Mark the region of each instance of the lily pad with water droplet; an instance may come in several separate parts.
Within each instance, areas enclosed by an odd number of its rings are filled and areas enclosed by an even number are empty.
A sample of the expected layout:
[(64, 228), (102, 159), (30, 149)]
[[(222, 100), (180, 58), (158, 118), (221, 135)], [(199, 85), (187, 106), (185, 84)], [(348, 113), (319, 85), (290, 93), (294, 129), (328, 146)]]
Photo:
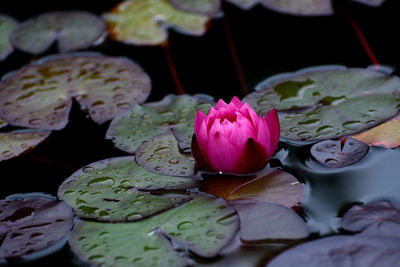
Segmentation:
[(172, 5), (176, 8), (186, 12), (201, 14), (205, 15), (210, 16), (216, 15), (220, 10), (221, 4), (221, 0), (205, 0), (201, 1), (185, 0), (169, 0)]
[(244, 98), (258, 113), (266, 114), (274, 106), (279, 112), (281, 131), (281, 137), (294, 140), (318, 140), (331, 139), (353, 134), (372, 127), (385, 121), (397, 114), (400, 106), (400, 79), (396, 76), (389, 76), (369, 69), (343, 68), (323, 68), (305, 69), (293, 74), (280, 75), (269, 79), (257, 86), (258, 91), (252, 93)]
[(29, 199), (0, 200), (0, 237), (3, 233), (4, 239), (1, 243), (0, 250), (0, 258), (9, 258), (22, 256), (40, 251), (62, 241), (69, 233), (72, 227), (73, 218), (73, 214), (70, 208), (65, 202), (46, 199), (34, 198)]
[(285, 206), (290, 208), (299, 204), (304, 196), (304, 189), (302, 184), (298, 182), (298, 180), (290, 174), (280, 170), (269, 169), (263, 172), (256, 178), (241, 185), (229, 194), (227, 198), (228, 201), (237, 200), (248, 200), (260, 202), (269, 202)]
[(311, 155), (318, 161), (322, 164), (327, 166), (336, 168), (348, 166), (353, 164), (361, 160), (367, 153), (369, 149), (368, 145), (356, 140), (348, 137), (343, 145), (341, 140), (334, 141), (332, 140), (327, 140), (314, 144), (311, 148)]
[(362, 205), (356, 205), (346, 212), (341, 221), (341, 227), (347, 231), (356, 232), (361, 232), (361, 235), (366, 236), (370, 236), (393, 237), (400, 238), (400, 207), (392, 203), (384, 201), (379, 202), (375, 202)]
[(58, 41), (58, 48), (60, 52), (66, 52), (86, 48), (96, 43), (104, 37), (106, 30), (105, 22), (102, 19), (91, 13), (80, 11), (67, 11), (65, 12), (54, 12), (46, 13), (26, 21), (23, 23), (12, 33), (11, 40), (15, 47), (23, 51), (34, 54), (42, 53), (50, 47), (54, 41)]
[(309, 236), (309, 232), (303, 219), (295, 212), (293, 210), (283, 206), (264, 202), (248, 203), (250, 202), (236, 202), (234, 205), (240, 217), (241, 227), (239, 234), (242, 241), (246, 243), (269, 242), (291, 242), (303, 239)]
[(98, 54), (77, 53), (63, 56), (51, 56), (26, 66), (19, 70), (4, 76), (0, 84), (0, 115), (11, 124), (24, 127), (57, 130), (64, 128), (68, 121), (68, 116), (72, 102), (72, 97), (76, 98), (83, 108), (87, 108), (92, 118), (99, 124), (109, 120), (135, 103), (140, 103), (146, 101), (151, 89), (150, 80), (148, 76), (139, 66), (125, 58), (108, 57)]
[(14, 49), (10, 41), (10, 37), (12, 32), (14, 29), (18, 24), (18, 22), (13, 18), (9, 16), (2, 14), (0, 14), (0, 61), (1, 61), (8, 57), (9, 54), (13, 52)]
[[(181, 191), (190, 188), (195, 188), (199, 186), (199, 181), (191, 178), (183, 178), (159, 175), (148, 171), (140, 167), (135, 161), (134, 157), (118, 157), (93, 163), (80, 169), (63, 182), (58, 191), (59, 198), (65, 200), (73, 209), (76, 214), (81, 217), (95, 220), (117, 222), (139, 220), (166, 210), (190, 200), (190, 197)], [(164, 190), (180, 190), (181, 192), (175, 192), (165, 193)]]
[(135, 153), (137, 163), (142, 167), (152, 172), (164, 175), (173, 176), (181, 176), (186, 177), (195, 175), (195, 161), (193, 157), (182, 153), (179, 150), (178, 143), (170, 128), (168, 130), (143, 142), (138, 148)]
[(116, 117), (111, 123), (107, 133), (107, 138), (111, 138), (114, 142), (116, 147), (127, 152), (134, 153), (139, 145), (144, 141), (171, 128), (179, 143), (179, 148), (185, 153), (190, 152), (191, 145), (191, 141), (194, 131), (194, 121), (198, 108), (207, 113), (214, 102), (209, 99), (197, 96), (181, 95), (176, 96), (169, 95), (159, 102), (153, 102), (142, 105), (134, 105), (132, 108)]
[(223, 200), (204, 193), (191, 193), (192, 200), (178, 207), (138, 222), (126, 223), (103, 223), (83, 221), (78, 221), (70, 237), (69, 242), (72, 250), (82, 260), (88, 264), (110, 266), (144, 265), (149, 266), (188, 266), (188, 261), (182, 256), (182, 252), (178, 254), (174, 249), (178, 245), (182, 245), (195, 254), (202, 257), (215, 257), (231, 240), (239, 228), (239, 220), (234, 208), (230, 206)]
[(43, 141), (50, 135), (50, 131), (16, 131), (14, 132), (10, 132), (6, 133), (2, 132), (0, 134), (0, 161), (6, 160), (17, 156), (33, 148), (39, 144)]
[(307, 267), (334, 266), (396, 266), (400, 260), (400, 239), (390, 238), (367, 237), (355, 236), (333, 236), (305, 243), (287, 250), (271, 261), (267, 266), (272, 267), (292, 266)]
[(104, 17), (108, 26), (110, 35), (115, 39), (122, 42), (135, 45), (158, 45), (164, 43), (167, 39), (167, 28), (172, 27), (180, 32), (192, 35), (203, 35), (205, 31), (205, 26), (209, 19), (207, 16), (183, 12), (173, 7), (168, 0), (147, 0), (135, 1), (129, 0), (122, 2), (112, 9), (110, 13), (106, 13)]

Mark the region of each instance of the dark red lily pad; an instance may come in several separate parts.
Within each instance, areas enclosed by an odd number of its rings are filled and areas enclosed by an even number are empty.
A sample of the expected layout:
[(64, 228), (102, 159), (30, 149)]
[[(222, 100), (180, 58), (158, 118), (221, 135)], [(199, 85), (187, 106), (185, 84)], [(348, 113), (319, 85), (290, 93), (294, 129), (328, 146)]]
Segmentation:
[[(65, 200), (73, 209), (76, 215), (87, 219), (111, 222), (120, 222), (140, 220), (174, 207), (190, 200), (189, 196), (182, 192), (189, 188), (195, 188), (199, 186), (199, 180), (190, 178), (175, 177), (156, 174), (148, 171), (140, 167), (135, 161), (134, 157), (119, 157), (96, 162), (84, 167), (73, 174), (59, 187), (58, 194), (59, 198)], [(172, 192), (165, 191), (170, 189)]]
[(200, 1), (186, 0), (169, 0), (172, 5), (176, 8), (187, 12), (201, 14), (205, 15), (210, 16), (216, 15), (220, 10), (221, 4), (221, 0), (204, 0)]
[(348, 166), (353, 164), (361, 160), (367, 153), (369, 149), (368, 145), (356, 140), (351, 138), (347, 138), (344, 144), (339, 140), (336, 141), (330, 140), (323, 141), (315, 144), (311, 147), (311, 153), (314, 158), (321, 163), (329, 167), (335, 167), (335, 168)]
[(6, 160), (17, 156), (23, 153), (32, 149), (46, 139), (50, 135), (51, 131), (17, 131), (15, 132), (7, 132), (9, 133), (1, 132), (0, 135), (0, 161)]
[(145, 169), (155, 173), (171, 176), (181, 176), (186, 177), (195, 175), (195, 160), (191, 155), (184, 154), (179, 151), (178, 143), (174, 135), (170, 129), (143, 142), (138, 148), (135, 153), (137, 163)]
[(9, 258), (22, 256), (36, 252), (51, 246), (60, 241), (68, 235), (72, 227), (73, 218), (73, 214), (70, 207), (64, 201), (57, 201), (46, 199), (32, 198), (30, 199), (0, 200), (0, 235), (5, 236), (0, 247), (0, 258)]
[(57, 130), (64, 128), (68, 121), (68, 116), (74, 96), (83, 108), (88, 109), (93, 120), (99, 124), (111, 119), (121, 112), (129, 108), (131, 104), (145, 102), (150, 92), (151, 86), (149, 77), (140, 67), (128, 59), (104, 56), (99, 54), (92, 54), (82, 53), (63, 56), (52, 56), (44, 58), (15, 72), (5, 75), (0, 83), (0, 116), (11, 124), (23, 127)]
[(293, 210), (283, 206), (264, 202), (249, 203), (243, 202), (230, 202), (233, 203), (239, 215), (241, 224), (241, 228), (239, 232), (240, 238), (244, 243), (271, 242), (291, 242), (303, 239), (309, 236), (309, 232), (303, 219), (295, 212)]
[(305, 267), (336, 266), (396, 266), (400, 261), (400, 239), (390, 238), (367, 237), (355, 236), (334, 236), (305, 243), (287, 250), (271, 261), (267, 266), (272, 267), (294, 266)]
[(369, 236), (395, 237), (400, 238), (400, 207), (389, 202), (383, 201), (361, 205), (354, 205), (343, 217), (341, 223), (342, 228), (348, 231), (357, 232), (361, 232), (361, 235)]
[(46, 13), (26, 21), (16, 28), (12, 34), (11, 41), (15, 47), (23, 51), (34, 54), (42, 53), (50, 47), (54, 41), (58, 41), (58, 48), (60, 52), (66, 52), (86, 48), (98, 42), (104, 38), (106, 31), (105, 23), (102, 19), (91, 13), (80, 11), (68, 11), (66, 12), (54, 12)]
[(17, 27), (18, 23), (15, 19), (9, 16), (2, 14), (0, 14), (0, 61), (1, 61), (8, 57), (9, 54), (12, 53), (14, 49), (10, 41), (10, 38), (11, 34), (15, 27)]

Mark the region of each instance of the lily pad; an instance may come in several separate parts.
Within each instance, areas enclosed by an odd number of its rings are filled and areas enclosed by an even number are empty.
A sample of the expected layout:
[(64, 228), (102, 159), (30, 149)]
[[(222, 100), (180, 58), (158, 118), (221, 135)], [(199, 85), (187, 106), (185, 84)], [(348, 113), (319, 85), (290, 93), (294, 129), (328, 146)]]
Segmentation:
[(327, 140), (314, 144), (311, 148), (311, 155), (318, 161), (322, 164), (327, 166), (336, 168), (348, 166), (353, 164), (361, 160), (367, 153), (369, 149), (368, 145), (354, 139), (350, 138), (346, 138), (344, 145), (340, 140), (335, 141), (331, 140)]
[(9, 258), (22, 256), (36, 252), (51, 246), (65, 238), (72, 228), (73, 214), (69, 206), (64, 201), (55, 201), (47, 199), (33, 198), (32, 199), (0, 200), (0, 236), (3, 235), (4, 239), (1, 244), (0, 249), (0, 258)]
[(6, 160), (17, 156), (31, 149), (32, 149), (43, 141), (50, 135), (50, 131), (17, 131), (15, 132), (7, 132), (9, 133), (1, 132), (0, 135), (0, 161)]
[(239, 203), (234, 204), (235, 207), (239, 215), (241, 224), (241, 228), (239, 232), (240, 238), (244, 243), (271, 242), (285, 242), (303, 239), (309, 236), (309, 232), (303, 219), (295, 212), (293, 210), (286, 207), (269, 203), (264, 203), (260, 202), (256, 203)]
[(143, 142), (137, 149), (135, 154), (137, 163), (142, 167), (152, 172), (164, 175), (173, 176), (181, 176), (186, 177), (195, 175), (195, 159), (191, 156), (183, 154), (179, 150), (178, 143), (170, 128), (168, 130)]
[(342, 228), (348, 231), (357, 232), (361, 232), (361, 235), (367, 236), (395, 237), (400, 238), (400, 210), (399, 206), (385, 201), (380, 202), (376, 202), (363, 205), (357, 205), (352, 207), (343, 217), (341, 223)]
[(400, 146), (400, 115), (399, 115), (382, 124), (358, 134), (352, 136), (352, 138), (372, 146), (382, 146), (388, 148), (394, 148)]
[(80, 11), (68, 11), (66, 12), (54, 12), (46, 13), (26, 21), (23, 23), (12, 33), (11, 40), (14, 46), (22, 51), (34, 54), (42, 53), (50, 47), (54, 41), (58, 41), (58, 48), (60, 52), (66, 52), (85, 48), (94, 44), (103, 38), (106, 32), (106, 26), (102, 19), (91, 13)]
[(188, 34), (200, 36), (205, 33), (205, 26), (209, 19), (207, 16), (183, 12), (173, 7), (168, 0), (143, 0), (139, 1), (131, 0), (120, 2), (110, 13), (106, 13), (104, 17), (108, 26), (110, 35), (115, 39), (122, 42), (135, 45), (156, 45), (164, 43), (167, 39), (167, 28), (170, 27), (176, 28), (177, 31)]
[(188, 261), (175, 251), (173, 243), (184, 245), (190, 251), (202, 257), (215, 257), (223, 247), (227, 245), (235, 234), (239, 227), (239, 220), (235, 210), (221, 199), (202, 193), (191, 193), (192, 200), (176, 208), (138, 222), (128, 223), (103, 223), (80, 221), (76, 224), (69, 240), (71, 248), (81, 260), (91, 265), (118, 266), (136, 265), (141, 266), (188, 266)]
[(180, 95), (176, 96), (172, 95), (168, 95), (161, 102), (153, 102), (142, 105), (134, 105), (132, 108), (116, 117), (111, 123), (107, 133), (107, 138), (111, 138), (114, 142), (116, 147), (127, 152), (134, 153), (139, 145), (144, 141), (171, 128), (179, 143), (179, 148), (185, 153), (190, 152), (191, 145), (191, 141), (194, 131), (194, 121), (198, 108), (207, 114), (213, 103), (210, 99), (198, 96)]
[(183, 193), (176, 192), (166, 193), (157, 191), (174, 190), (185, 190), (189, 188), (195, 188), (199, 186), (199, 181), (195, 179), (164, 176), (149, 172), (138, 165), (135, 161), (134, 157), (118, 157), (93, 163), (80, 169), (63, 182), (58, 191), (59, 198), (65, 200), (73, 209), (76, 215), (85, 218), (103, 221), (115, 222), (140, 220), (141, 219), (174, 207), (190, 200), (190, 197)]
[(301, 201), (304, 194), (304, 189), (302, 184), (290, 174), (280, 170), (271, 169), (258, 177), (236, 188), (227, 198), (227, 200), (248, 200), (275, 203), (289, 208), (298, 205)]
[(205, 0), (201, 1), (185, 0), (169, 0), (172, 5), (176, 8), (186, 12), (201, 14), (208, 16), (212, 16), (217, 14), (220, 10), (221, 4), (221, 0)]
[(4, 60), (9, 54), (13, 52), (13, 47), (10, 41), (10, 37), (12, 32), (14, 29), (18, 24), (18, 22), (13, 18), (9, 16), (2, 14), (0, 14), (0, 61)]
[(87, 108), (93, 120), (100, 124), (109, 120), (135, 103), (140, 103), (146, 101), (151, 89), (150, 80), (148, 76), (139, 66), (125, 58), (108, 57), (98, 54), (90, 54), (82, 53), (63, 56), (50, 56), (32, 64), (28, 65), (17, 71), (4, 76), (0, 84), (0, 113), (3, 119), (16, 126), (57, 130), (64, 128), (68, 121), (68, 116), (72, 102), (72, 97), (76, 98), (83, 108)]
[(243, 9), (247, 10), (252, 8), (253, 7), (260, 2), (258, 1), (260, 0), (226, 0), (226, 1), (236, 5)]
[(4, 127), (8, 125), (7, 122), (0, 118), (0, 128)]
[(372, 127), (396, 115), (400, 106), (400, 79), (396, 76), (389, 76), (369, 69), (343, 68), (316, 68), (303, 70), (293, 74), (286, 74), (269, 79), (257, 86), (259, 90), (248, 95), (244, 99), (259, 113), (265, 114), (274, 106), (279, 112), (281, 131), (281, 137), (296, 140), (312, 140), (331, 139), (353, 134)]
[(378, 6), (382, 5), (385, 1), (386, 0), (351, 0), (353, 1), (368, 5), (373, 6)]
[(400, 239), (371, 237), (349, 236), (334, 236), (305, 243), (290, 249), (281, 254), (270, 262), (267, 266), (270, 267), (295, 266), (303, 267), (336, 266), (396, 266), (400, 260)]

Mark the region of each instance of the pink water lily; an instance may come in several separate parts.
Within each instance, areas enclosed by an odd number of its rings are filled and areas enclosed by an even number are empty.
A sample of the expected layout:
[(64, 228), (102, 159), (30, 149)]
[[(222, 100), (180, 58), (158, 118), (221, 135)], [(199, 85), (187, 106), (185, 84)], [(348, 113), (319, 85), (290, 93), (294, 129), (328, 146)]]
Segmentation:
[(195, 133), (192, 144), (192, 151), (198, 165), (205, 170), (221, 172), (236, 173), (249, 173), (260, 169), (264, 167), (270, 158), (276, 151), (279, 141), (280, 128), (276, 110), (272, 109), (265, 117), (257, 115), (253, 109), (247, 103), (243, 103), (235, 96), (228, 105), (223, 100), (219, 100), (215, 108), (212, 108), (207, 115), (198, 109), (195, 121)]

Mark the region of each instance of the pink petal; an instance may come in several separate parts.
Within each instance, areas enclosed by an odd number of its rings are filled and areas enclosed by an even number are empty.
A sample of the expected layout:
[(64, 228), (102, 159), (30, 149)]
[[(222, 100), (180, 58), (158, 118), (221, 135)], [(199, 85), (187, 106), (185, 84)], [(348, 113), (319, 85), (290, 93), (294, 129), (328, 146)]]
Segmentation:
[(204, 120), (206, 117), (206, 115), (199, 109), (197, 112), (195, 119), (194, 130), (197, 136), (199, 133), (199, 129), (201, 124)]
[(220, 110), (221, 108), (225, 108), (229, 105), (221, 99), (220, 99), (217, 104), (215, 108), (216, 110)]
[(236, 123), (233, 124), (236, 129), (233, 131), (230, 137), (229, 141), (238, 151), (242, 151), (249, 137), (250, 138), (256, 139), (256, 132), (253, 124), (246, 117), (239, 113), (238, 112), (238, 117)]
[(235, 96), (234, 96), (229, 104), (229, 105), (233, 105), (239, 109), (243, 106), (243, 104), (240, 100), (240, 99)]
[(263, 146), (266, 152), (269, 157), (274, 153), (276, 148), (275, 148), (272, 146), (271, 135), (269, 128), (266, 121), (262, 116), (261, 114), (260, 116), (260, 120), (259, 127), (257, 133), (257, 142)]
[(269, 128), (270, 133), (271, 137), (271, 148), (272, 146), (274, 153), (277, 148), (279, 143), (280, 131), (280, 126), (278, 117), (276, 109), (271, 109), (271, 111), (265, 116), (265, 120)]
[(267, 155), (265, 150), (263, 146), (251, 138), (249, 138), (246, 143), (243, 150), (238, 158), (234, 168), (233, 173), (250, 173), (258, 170), (264, 168), (267, 163), (269, 158)]
[(196, 133), (196, 136), (199, 148), (201, 150), (205, 157), (207, 157), (208, 141), (208, 137), (207, 126), (205, 121), (204, 119), (200, 126), (198, 133)]
[(222, 127), (224, 131), (224, 135), (229, 141), (230, 139), (232, 134), (236, 131), (237, 131), (236, 122), (233, 123), (228, 120), (224, 120), (221, 124)]
[(239, 155), (229, 143), (227, 139), (219, 132), (215, 132), (215, 134), (210, 136), (210, 140), (208, 143), (208, 156), (210, 164), (215, 171), (229, 172), (233, 171)]
[(244, 115), (251, 121), (252, 121), (254, 125), (256, 130), (258, 129), (258, 124), (260, 119), (257, 115), (255, 111), (251, 108), (249, 104), (247, 102), (241, 107), (240, 112)]

